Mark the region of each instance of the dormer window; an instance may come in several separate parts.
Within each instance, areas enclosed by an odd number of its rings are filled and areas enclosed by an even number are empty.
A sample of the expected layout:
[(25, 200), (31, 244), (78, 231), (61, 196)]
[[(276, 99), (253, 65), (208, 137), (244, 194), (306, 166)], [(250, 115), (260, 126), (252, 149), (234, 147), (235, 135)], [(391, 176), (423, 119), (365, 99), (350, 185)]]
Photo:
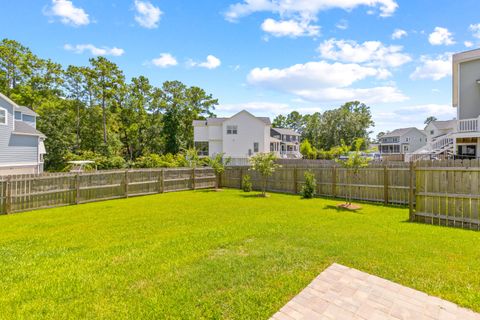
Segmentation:
[(19, 111), (15, 111), (15, 120), (22, 120), (22, 113)]
[(0, 125), (7, 125), (7, 113), (6, 109), (0, 108)]

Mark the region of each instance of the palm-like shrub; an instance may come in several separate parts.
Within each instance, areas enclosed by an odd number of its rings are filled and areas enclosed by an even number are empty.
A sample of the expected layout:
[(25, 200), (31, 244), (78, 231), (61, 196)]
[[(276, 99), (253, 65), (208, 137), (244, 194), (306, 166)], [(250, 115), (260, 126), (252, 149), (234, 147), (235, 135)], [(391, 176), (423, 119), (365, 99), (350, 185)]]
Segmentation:
[(257, 171), (261, 175), (262, 179), (262, 196), (265, 197), (266, 195), (266, 189), (268, 177), (272, 175), (276, 170), (282, 166), (276, 163), (276, 157), (274, 153), (260, 153), (250, 158), (250, 162), (252, 166), (252, 170)]

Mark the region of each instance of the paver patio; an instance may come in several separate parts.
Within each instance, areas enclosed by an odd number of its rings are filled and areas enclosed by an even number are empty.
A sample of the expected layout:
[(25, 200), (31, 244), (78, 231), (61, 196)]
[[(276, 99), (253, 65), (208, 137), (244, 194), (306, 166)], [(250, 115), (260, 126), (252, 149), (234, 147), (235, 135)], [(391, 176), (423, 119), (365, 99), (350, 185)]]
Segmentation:
[(455, 304), (427, 294), (363, 272), (337, 264), (333, 264), (315, 278), (307, 287), (290, 301), (271, 318), (275, 320), (307, 319), (344, 320), (348, 319), (369, 320), (392, 319), (392, 320), (405, 319), (419, 320), (423, 319), (460, 320), (480, 319), (480, 314), (460, 307)]

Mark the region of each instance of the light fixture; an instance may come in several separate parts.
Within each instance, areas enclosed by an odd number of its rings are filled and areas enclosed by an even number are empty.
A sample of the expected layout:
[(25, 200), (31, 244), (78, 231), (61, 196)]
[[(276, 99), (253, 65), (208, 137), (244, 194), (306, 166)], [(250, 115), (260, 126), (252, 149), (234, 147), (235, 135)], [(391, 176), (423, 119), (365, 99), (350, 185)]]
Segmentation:
[(480, 85), (480, 79), (478, 79), (477, 78), (476, 83)]

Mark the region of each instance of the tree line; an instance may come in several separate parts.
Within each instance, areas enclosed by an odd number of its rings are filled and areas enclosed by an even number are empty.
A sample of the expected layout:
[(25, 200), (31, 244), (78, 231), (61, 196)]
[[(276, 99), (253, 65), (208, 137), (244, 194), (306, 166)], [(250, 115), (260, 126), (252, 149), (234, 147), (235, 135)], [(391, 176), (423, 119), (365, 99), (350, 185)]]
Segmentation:
[(91, 58), (87, 66), (79, 66), (71, 65), (65, 68), (50, 59), (43, 59), (34, 54), (31, 50), (14, 40), (4, 39), (0, 42), (0, 91), (18, 104), (30, 107), (40, 115), (37, 128), (48, 137), (45, 142), (48, 153), (45, 158), (45, 167), (49, 170), (60, 170), (64, 168), (65, 160), (83, 157), (109, 159), (114, 162), (132, 162), (149, 154), (176, 154), (194, 146), (192, 120), (215, 116), (214, 110), (219, 101), (199, 87), (186, 85), (179, 81), (165, 81), (161, 87), (153, 86), (145, 76), (134, 77), (129, 82), (118, 65), (103, 57)]
[[(45, 142), (48, 153), (45, 158), (45, 169), (50, 170), (63, 170), (67, 160), (94, 159), (103, 169), (130, 166), (165, 166), (184, 165), (186, 151), (194, 147), (192, 121), (215, 116), (214, 110), (219, 101), (200, 87), (186, 85), (179, 81), (166, 81), (159, 87), (154, 86), (145, 75), (127, 80), (124, 73), (118, 65), (104, 57), (91, 58), (86, 66), (70, 65), (66, 67), (52, 60), (39, 57), (28, 48), (15, 40), (3, 39), (0, 43), (0, 91), (18, 104), (30, 107), (39, 114), (37, 128), (47, 136)], [(285, 116), (281, 114), (274, 119), (273, 126), (291, 128), (301, 133), (303, 138), (311, 143), (313, 150), (328, 150), (343, 143), (350, 144), (357, 138), (363, 138), (368, 141), (369, 129), (373, 124), (369, 107), (355, 100), (336, 109), (309, 115), (302, 115), (295, 111)]]
[(311, 114), (307, 114), (303, 115), (296, 111), (291, 112), (287, 115), (280, 115), (275, 118), (273, 122), (273, 127), (290, 128), (301, 133), (302, 144), (301, 151), (305, 158), (331, 158), (343, 154), (348, 147), (353, 147), (359, 138), (362, 142), (361, 149), (364, 150), (369, 147), (371, 130), (374, 125), (371, 114), (370, 107), (358, 101), (352, 101), (344, 104), (338, 108), (326, 111), (322, 113), (318, 112)]

